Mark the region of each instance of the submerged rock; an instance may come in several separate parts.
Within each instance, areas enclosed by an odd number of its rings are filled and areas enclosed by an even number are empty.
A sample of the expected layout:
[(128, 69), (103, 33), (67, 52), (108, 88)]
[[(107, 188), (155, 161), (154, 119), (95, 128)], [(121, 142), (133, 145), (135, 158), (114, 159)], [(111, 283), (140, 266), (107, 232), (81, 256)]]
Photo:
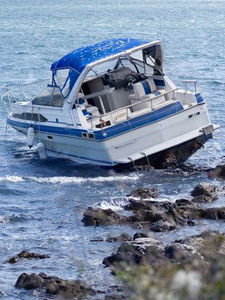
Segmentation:
[(155, 198), (158, 196), (158, 192), (156, 188), (141, 188), (137, 189), (131, 192), (129, 196), (131, 197), (140, 198), (142, 201), (142, 199)]
[(33, 253), (26, 251), (21, 251), (20, 253), (14, 256), (7, 261), (9, 263), (15, 263), (20, 260), (23, 259), (43, 259), (50, 258), (50, 255), (46, 254), (41, 254)]
[(108, 225), (115, 224), (122, 224), (127, 222), (127, 218), (115, 212), (111, 209), (106, 209), (106, 210), (99, 208), (94, 208), (90, 207), (84, 212), (82, 221), (85, 225), (90, 226)]
[(30, 274), (24, 273), (19, 276), (15, 285), (16, 288), (23, 288), (29, 290), (38, 288), (42, 288), (46, 290), (46, 293), (53, 294), (58, 294), (66, 298), (76, 297), (76, 299), (84, 299), (88, 295), (94, 295), (95, 291), (91, 288), (86, 285), (85, 283), (78, 280), (70, 281), (61, 279), (55, 276), (48, 276), (43, 273), (37, 274)]
[(217, 188), (216, 186), (209, 183), (203, 182), (201, 182), (195, 187), (191, 193), (192, 196), (196, 198), (193, 199), (194, 202), (206, 202), (217, 199), (218, 197), (217, 192)]

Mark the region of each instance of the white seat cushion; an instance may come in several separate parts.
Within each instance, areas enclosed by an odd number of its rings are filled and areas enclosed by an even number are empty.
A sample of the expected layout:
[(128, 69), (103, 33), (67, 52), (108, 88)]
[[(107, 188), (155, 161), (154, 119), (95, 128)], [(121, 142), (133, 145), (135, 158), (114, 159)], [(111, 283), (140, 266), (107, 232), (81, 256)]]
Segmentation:
[(156, 86), (153, 80), (154, 79), (147, 79), (134, 84), (133, 89), (134, 87), (134, 94), (135, 94), (137, 99), (139, 99), (149, 94), (150, 94), (156, 90)]

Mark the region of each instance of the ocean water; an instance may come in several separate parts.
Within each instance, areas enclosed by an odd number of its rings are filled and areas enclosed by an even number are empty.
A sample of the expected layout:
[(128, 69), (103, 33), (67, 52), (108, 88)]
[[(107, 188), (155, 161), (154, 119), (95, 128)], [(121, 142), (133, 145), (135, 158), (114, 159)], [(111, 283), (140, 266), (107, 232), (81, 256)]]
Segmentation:
[[(104, 208), (109, 207), (119, 210), (127, 200), (126, 195), (133, 189), (144, 186), (158, 188), (161, 200), (167, 199), (172, 201), (180, 197), (188, 197), (196, 183), (209, 180), (205, 173), (183, 173), (160, 171), (131, 171), (118, 174), (89, 166), (79, 166), (67, 160), (51, 159), (40, 161), (34, 150), (29, 150), (25, 138), (9, 128), (6, 136), (5, 125), (6, 114), (4, 107), (0, 104), (0, 264), (0, 298), (8, 300), (27, 299), (44, 299), (41, 294), (15, 289), (14, 285), (19, 275), (24, 272), (42, 272), (68, 279), (82, 278), (97, 288), (104, 290), (115, 282), (108, 269), (103, 268), (102, 259), (116, 250), (119, 244), (90, 242), (92, 238), (103, 238), (117, 235), (123, 232), (134, 233), (132, 229), (120, 226), (108, 226), (97, 228), (84, 227), (81, 221), (83, 213), (88, 206), (99, 205)], [(221, 128), (202, 150), (188, 161), (196, 166), (210, 167), (224, 162), (225, 149), (224, 142), (225, 108), (224, 104), (225, 78), (224, 48), (225, 42), (225, 2), (217, 0), (177, 0), (143, 1), (107, 0), (72, 0), (68, 2), (60, 0), (0, 0), (0, 87), (13, 82), (20, 83), (29, 82), (36, 79), (48, 78), (51, 63), (75, 48), (110, 38), (125, 37), (141, 38), (148, 40), (162, 39), (165, 53), (165, 71), (177, 85), (181, 86), (184, 79), (198, 79), (199, 89), (207, 101), (210, 115), (213, 122), (219, 124)], [(197, 227), (179, 229), (173, 232), (160, 234), (159, 237), (169, 241), (185, 235), (195, 234), (207, 228), (222, 229), (223, 225), (218, 222), (200, 222)], [(51, 254), (51, 258), (43, 261), (35, 260), (27, 261), (23, 260), (13, 265), (4, 262), (22, 250)], [(224, 199), (221, 195), (217, 205), (223, 205)], [(219, 187), (221, 182), (213, 181)]]

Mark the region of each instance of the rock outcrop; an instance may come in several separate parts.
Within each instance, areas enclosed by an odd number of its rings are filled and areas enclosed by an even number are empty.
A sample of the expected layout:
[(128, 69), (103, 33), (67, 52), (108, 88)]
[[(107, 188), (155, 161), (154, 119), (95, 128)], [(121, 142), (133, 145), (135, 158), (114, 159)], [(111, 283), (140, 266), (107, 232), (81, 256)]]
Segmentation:
[(50, 255), (46, 254), (39, 254), (26, 251), (21, 251), (20, 253), (14, 256), (7, 261), (9, 263), (15, 263), (22, 259), (43, 259), (50, 258)]
[(84, 213), (82, 221), (85, 225), (90, 226), (110, 225), (115, 224), (123, 224), (127, 222), (127, 218), (115, 212), (111, 209), (106, 209), (106, 210), (99, 208), (95, 208), (89, 207)]
[(48, 276), (44, 273), (36, 274), (32, 274), (22, 273), (19, 277), (15, 285), (16, 288), (23, 288), (29, 290), (40, 288), (44, 289), (48, 294), (60, 295), (63, 297), (68, 298), (85, 299), (87, 295), (94, 295), (95, 291), (89, 287), (83, 282), (77, 280), (71, 281), (61, 279), (55, 276)]
[(217, 188), (216, 186), (209, 183), (203, 182), (201, 182), (195, 187), (191, 193), (191, 194), (194, 198), (193, 197), (192, 201), (197, 202), (209, 202), (218, 198)]
[(158, 193), (157, 189), (153, 187), (154, 188), (140, 188), (133, 191), (127, 196), (131, 197), (138, 198), (142, 200), (145, 199), (153, 198), (157, 198), (158, 194)]
[[(103, 264), (107, 267), (112, 265), (117, 268), (122, 266), (122, 263), (127, 265), (132, 264), (148, 264), (155, 269), (166, 265), (170, 263), (174, 263), (180, 266), (187, 266), (195, 261), (197, 266), (202, 266), (207, 265), (210, 260), (219, 255), (225, 259), (225, 235), (218, 232), (207, 231), (198, 235), (179, 240), (169, 244), (164, 244), (160, 241), (152, 237), (144, 238), (139, 238), (131, 242), (125, 242), (118, 248), (117, 252), (108, 257), (103, 260)], [(212, 251), (208, 251), (210, 247)]]

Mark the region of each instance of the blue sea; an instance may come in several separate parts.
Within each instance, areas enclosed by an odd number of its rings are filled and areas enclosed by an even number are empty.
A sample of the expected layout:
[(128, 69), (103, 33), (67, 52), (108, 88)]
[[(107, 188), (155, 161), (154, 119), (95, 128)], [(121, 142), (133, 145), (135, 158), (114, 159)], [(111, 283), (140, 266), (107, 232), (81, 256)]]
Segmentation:
[[(19, 290), (14, 287), (17, 278), (22, 272), (33, 273), (43, 272), (49, 275), (55, 275), (65, 279), (83, 279), (95, 288), (103, 291), (115, 284), (115, 280), (108, 269), (103, 268), (102, 259), (117, 249), (118, 243), (90, 242), (90, 240), (115, 236), (125, 232), (133, 234), (133, 229), (120, 226), (108, 226), (96, 228), (85, 227), (81, 221), (83, 213), (89, 206), (98, 205), (103, 208), (112, 208), (119, 211), (127, 200), (127, 196), (134, 188), (155, 186), (159, 191), (161, 200), (167, 199), (172, 201), (181, 197), (190, 197), (190, 192), (196, 184), (202, 181), (209, 181), (205, 173), (187, 173), (160, 171), (131, 171), (117, 174), (94, 167), (77, 165), (67, 160), (51, 159), (40, 161), (36, 152), (27, 147), (26, 138), (9, 128), (6, 134), (6, 113), (4, 107), (0, 104), (0, 235), (0, 299), (13, 300), (44, 299), (38, 292)], [(12, 83), (26, 83), (38, 79), (49, 78), (51, 63), (78, 47), (98, 42), (109, 38), (126, 37), (139, 38), (151, 41), (161, 39), (164, 46), (166, 74), (179, 86), (183, 86), (182, 79), (196, 79), (200, 90), (207, 102), (211, 120), (222, 127), (215, 134), (213, 140), (208, 141), (205, 147), (188, 161), (195, 166), (208, 168), (225, 162), (225, 125), (225, 50), (225, 0), (158, 0), (154, 1), (146, 0), (113, 0), (75, 0), (68, 1), (56, 0), (0, 0), (0, 86)], [(203, 221), (195, 227), (178, 229), (169, 233), (158, 234), (158, 237), (168, 241), (184, 236), (198, 233), (207, 228), (225, 230), (224, 223)], [(24, 260), (12, 265), (4, 261), (23, 250), (51, 255), (51, 259), (41, 260)], [(222, 205), (225, 199), (221, 196), (216, 205)], [(211, 182), (219, 186), (224, 183), (213, 180)]]

